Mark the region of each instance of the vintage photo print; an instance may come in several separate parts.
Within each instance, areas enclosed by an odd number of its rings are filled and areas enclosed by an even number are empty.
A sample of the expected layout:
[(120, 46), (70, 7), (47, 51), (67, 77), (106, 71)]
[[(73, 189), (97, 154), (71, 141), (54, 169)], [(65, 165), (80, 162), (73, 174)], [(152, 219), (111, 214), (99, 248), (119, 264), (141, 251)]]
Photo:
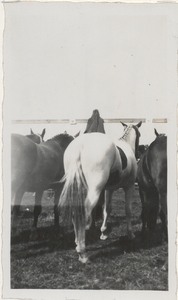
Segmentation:
[(3, 283), (2, 290), (3, 298), (22, 299), (115, 299), (176, 299), (176, 229), (177, 207), (176, 178), (176, 147), (178, 83), (177, 76), (178, 42), (178, 7), (177, 3), (155, 4), (98, 3), (90, 2), (4, 2), (3, 61), (3, 195), (2, 251)]

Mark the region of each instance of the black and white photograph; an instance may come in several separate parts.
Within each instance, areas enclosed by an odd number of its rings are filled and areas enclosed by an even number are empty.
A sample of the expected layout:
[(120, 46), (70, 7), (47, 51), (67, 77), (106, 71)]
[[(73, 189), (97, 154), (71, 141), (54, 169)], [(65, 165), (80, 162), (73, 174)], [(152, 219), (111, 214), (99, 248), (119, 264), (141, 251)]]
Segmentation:
[(106, 2), (8, 2), (4, 1), (3, 6), (4, 19), (3, 42), (3, 128), (2, 137), (3, 143), (2, 156), (3, 178), (2, 237), (2, 297), (8, 299), (92, 299), (149, 299), (176, 300), (176, 239), (177, 197), (176, 177), (177, 165), (177, 139), (178, 65), (178, 3), (162, 3), (158, 4)]

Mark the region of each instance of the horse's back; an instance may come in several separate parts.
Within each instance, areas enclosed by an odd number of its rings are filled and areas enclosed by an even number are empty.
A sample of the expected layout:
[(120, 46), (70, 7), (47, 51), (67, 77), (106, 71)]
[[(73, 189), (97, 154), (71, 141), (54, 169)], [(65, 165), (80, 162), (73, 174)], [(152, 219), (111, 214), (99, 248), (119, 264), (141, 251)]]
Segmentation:
[(101, 133), (95, 132), (91, 133), (93, 134), (88, 133), (81, 135), (70, 144), (66, 150), (65, 155), (66, 156), (74, 156), (78, 153), (76, 152), (85, 153), (85, 155), (92, 155), (93, 159), (96, 155), (97, 159), (100, 159), (100, 155), (104, 154), (113, 147), (115, 150), (115, 146), (113, 142), (105, 135)]
[(82, 166), (83, 170), (86, 170), (87, 173), (94, 172), (91, 170), (96, 170), (102, 166), (105, 168), (110, 168), (114, 162), (115, 158), (115, 154), (116, 148), (113, 142), (105, 135), (101, 133), (88, 133), (80, 136), (71, 143), (66, 150), (64, 156), (64, 162), (65, 170), (72, 170), (72, 165), (73, 167), (79, 162)]
[(35, 166), (36, 162), (37, 154), (37, 145), (27, 137), (23, 136), (19, 134), (12, 134), (11, 137), (11, 176), (12, 190), (17, 190), (19, 187), (29, 175), (32, 171)]

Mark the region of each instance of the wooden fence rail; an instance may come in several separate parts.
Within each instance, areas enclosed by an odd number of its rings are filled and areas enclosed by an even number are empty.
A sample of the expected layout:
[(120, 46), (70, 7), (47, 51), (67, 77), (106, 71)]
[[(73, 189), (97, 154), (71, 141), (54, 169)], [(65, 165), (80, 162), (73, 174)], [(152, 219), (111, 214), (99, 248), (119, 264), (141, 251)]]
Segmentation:
[[(83, 123), (87, 123), (88, 119), (78, 119), (72, 120), (76, 122), (71, 123), (71, 119), (47, 119), (43, 120), (12, 120), (11, 124), (66, 124), (70, 123), (72, 124)], [(107, 123), (120, 123), (121, 121), (125, 123), (137, 123), (141, 121), (146, 124), (147, 120), (146, 118), (120, 118), (114, 119), (114, 118), (112, 119), (104, 119), (104, 122)], [(167, 123), (167, 119), (165, 118), (154, 118), (153, 120), (152, 118), (152, 123)]]

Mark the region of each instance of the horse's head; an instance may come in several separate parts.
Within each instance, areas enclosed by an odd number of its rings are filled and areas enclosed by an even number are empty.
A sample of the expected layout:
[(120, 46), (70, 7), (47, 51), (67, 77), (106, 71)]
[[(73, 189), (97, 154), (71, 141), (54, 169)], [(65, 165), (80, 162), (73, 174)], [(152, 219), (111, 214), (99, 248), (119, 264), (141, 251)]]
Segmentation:
[(162, 133), (158, 133), (156, 129), (154, 127), (154, 131), (157, 139), (158, 138), (161, 137), (166, 136), (166, 134)]
[[(139, 139), (141, 135), (139, 131), (139, 127), (142, 125), (142, 121), (141, 121), (136, 125), (128, 125), (122, 122), (121, 123), (124, 127), (124, 134), (122, 138), (126, 137), (127, 140), (127, 135), (128, 137), (133, 128), (135, 133), (134, 140), (135, 138), (133, 148), (135, 152), (135, 156), (137, 160), (139, 157), (138, 151), (139, 143)], [(132, 140), (131, 143), (133, 142)]]
[(30, 135), (26, 135), (27, 137), (31, 139), (31, 140), (37, 144), (39, 144), (43, 142), (44, 142), (44, 138), (43, 140), (46, 130), (47, 129), (43, 129), (42, 133), (40, 134), (35, 134), (32, 130), (32, 128), (30, 132), (31, 134)]
[(138, 159), (140, 159), (143, 154), (144, 154), (148, 147), (148, 145), (139, 145), (138, 148)]

